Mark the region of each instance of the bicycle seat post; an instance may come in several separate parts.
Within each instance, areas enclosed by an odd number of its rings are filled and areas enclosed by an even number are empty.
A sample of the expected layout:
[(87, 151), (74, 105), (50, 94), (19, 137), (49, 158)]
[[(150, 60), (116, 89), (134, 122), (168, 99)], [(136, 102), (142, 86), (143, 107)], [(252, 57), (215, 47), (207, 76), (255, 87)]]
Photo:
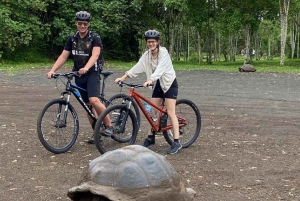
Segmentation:
[(100, 91), (101, 91), (100, 96), (103, 97), (104, 97), (105, 82), (106, 78), (114, 73), (112, 72), (114, 71), (103, 71), (99, 73), (101, 74), (99, 75), (102, 75), (103, 79), (102, 83), (102, 87)]
[[(101, 97), (104, 97), (104, 89), (105, 89), (105, 79), (108, 77), (102, 76), (103, 78), (102, 79), (104, 79), (102, 80), (102, 87), (101, 87), (101, 84), (100, 84), (100, 88), (102, 89), (100, 90), (100, 95)], [(100, 76), (100, 79), (101, 79), (101, 76)], [(101, 83), (101, 82), (100, 83)]]

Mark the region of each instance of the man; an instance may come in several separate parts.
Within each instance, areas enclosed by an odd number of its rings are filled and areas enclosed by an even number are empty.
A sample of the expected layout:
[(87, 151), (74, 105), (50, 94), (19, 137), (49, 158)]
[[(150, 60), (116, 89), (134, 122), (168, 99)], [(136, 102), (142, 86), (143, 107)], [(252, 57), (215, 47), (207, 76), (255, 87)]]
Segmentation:
[[(76, 33), (69, 37), (66, 43), (63, 51), (55, 63), (52, 68), (47, 74), (48, 78), (50, 79), (53, 73), (60, 69), (66, 61), (71, 53), (74, 63), (73, 71), (78, 71), (80, 76), (75, 78), (75, 84), (82, 88), (87, 89), (87, 92), (80, 90), (82, 98), (86, 103), (92, 107), (96, 114), (94, 115), (98, 116), (101, 112), (105, 110), (105, 106), (101, 103), (98, 97), (100, 92), (100, 76), (99, 72), (102, 68), (103, 62), (103, 58), (101, 52), (102, 42), (100, 36), (94, 32), (90, 31), (89, 29), (91, 17), (89, 13), (85, 11), (78, 11), (75, 16), (75, 24), (77, 27)], [(113, 133), (113, 128), (110, 120), (108, 116), (103, 120), (107, 128), (101, 133), (106, 136), (111, 136)], [(90, 143), (94, 143), (93, 136), (88, 142)]]

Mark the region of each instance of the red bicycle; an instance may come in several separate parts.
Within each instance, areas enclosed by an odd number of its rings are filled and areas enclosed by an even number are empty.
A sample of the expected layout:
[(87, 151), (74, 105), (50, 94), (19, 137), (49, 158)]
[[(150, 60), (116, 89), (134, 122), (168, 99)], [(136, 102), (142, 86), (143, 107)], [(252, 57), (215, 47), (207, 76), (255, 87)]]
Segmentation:
[[(115, 105), (109, 107), (103, 112), (101, 114), (97, 120), (94, 131), (95, 144), (100, 153), (104, 153), (107, 151), (112, 150), (131, 144), (135, 143), (138, 131), (138, 126), (136, 117), (132, 109), (132, 102), (135, 101), (148, 121), (152, 128), (152, 133), (155, 134), (162, 132), (164, 137), (168, 144), (172, 145), (173, 141), (173, 137), (171, 121), (168, 117), (166, 109), (163, 101), (162, 105), (158, 107), (156, 106), (149, 100), (135, 90), (143, 86), (142, 84), (138, 84), (119, 82), (119, 87), (128, 86), (129, 88), (129, 96), (123, 104)], [(180, 99), (176, 101), (176, 113), (179, 124), (180, 142), (183, 148), (186, 148), (193, 144), (199, 136), (201, 127), (201, 115), (199, 109), (192, 101), (185, 99)], [(111, 136), (105, 136), (101, 135), (101, 130), (103, 127), (103, 121), (107, 114), (109, 115), (114, 128), (114, 134)], [(157, 118), (153, 119), (151, 115), (145, 109), (144, 102), (148, 103), (153, 108), (156, 110)]]

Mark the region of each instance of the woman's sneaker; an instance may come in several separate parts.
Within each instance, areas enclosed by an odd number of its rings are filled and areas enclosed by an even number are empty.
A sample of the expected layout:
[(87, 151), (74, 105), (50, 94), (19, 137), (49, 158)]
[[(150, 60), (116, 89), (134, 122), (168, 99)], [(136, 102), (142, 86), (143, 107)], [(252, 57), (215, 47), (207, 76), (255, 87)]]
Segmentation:
[(183, 146), (179, 143), (181, 142), (173, 142), (172, 146), (171, 147), (167, 152), (169, 154), (176, 154), (182, 147)]
[(146, 138), (144, 142), (143, 146), (147, 148), (151, 145), (154, 145), (155, 144), (155, 140), (153, 139), (154, 140), (147, 138)]

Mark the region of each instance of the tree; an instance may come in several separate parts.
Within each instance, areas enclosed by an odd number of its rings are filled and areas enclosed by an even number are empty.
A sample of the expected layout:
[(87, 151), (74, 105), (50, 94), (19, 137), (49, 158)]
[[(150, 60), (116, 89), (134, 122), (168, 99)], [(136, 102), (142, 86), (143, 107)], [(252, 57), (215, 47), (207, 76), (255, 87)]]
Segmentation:
[(261, 21), (259, 30), (258, 32), (261, 37), (262, 37), (263, 41), (266, 41), (266, 47), (264, 47), (268, 50), (266, 51), (267, 59), (270, 60), (272, 59), (274, 55), (273, 54), (272, 47), (275, 46), (276, 43), (280, 34), (280, 29), (279, 31), (280, 24), (278, 20), (269, 20), (265, 19)]
[(34, 40), (38, 41), (43, 39), (50, 32), (50, 28), (49, 24), (45, 24), (41, 23), (39, 17), (45, 10), (48, 4), (48, 1), (34, 0), (35, 1), (23, 0), (19, 1), (1, 1), (0, 4), (1, 9), (0, 10), (1, 19), (0, 22), (1, 29), (0, 30), (0, 59), (3, 53), (6, 53), (7, 58), (12, 51), (23, 46), (28, 46)]
[(290, 44), (287, 42), (290, 46), (291, 47), (289, 56), (293, 59), (296, 55), (297, 58), (299, 58), (299, 45), (300, 27), (300, 1), (296, 0), (290, 2), (289, 18), (288, 23), (289, 29), (289, 33), (288, 37), (290, 42)]
[(285, 49), (287, 34), (287, 29), (288, 23), (287, 23), (289, 8), (290, 4), (290, 0), (279, 0), (280, 12), (280, 18), (281, 36), (281, 47), (280, 62), (280, 66), (284, 66), (285, 56)]
[(190, 21), (190, 25), (194, 27), (196, 29), (195, 34), (196, 32), (196, 51), (198, 56), (198, 60), (199, 64), (202, 62), (202, 42), (204, 37), (201, 36), (205, 34), (204, 30), (205, 22), (207, 22), (208, 14), (208, 12), (206, 6), (206, 0), (196, 0), (198, 1), (192, 0), (188, 0), (187, 6), (188, 6), (187, 16), (186, 16)]

